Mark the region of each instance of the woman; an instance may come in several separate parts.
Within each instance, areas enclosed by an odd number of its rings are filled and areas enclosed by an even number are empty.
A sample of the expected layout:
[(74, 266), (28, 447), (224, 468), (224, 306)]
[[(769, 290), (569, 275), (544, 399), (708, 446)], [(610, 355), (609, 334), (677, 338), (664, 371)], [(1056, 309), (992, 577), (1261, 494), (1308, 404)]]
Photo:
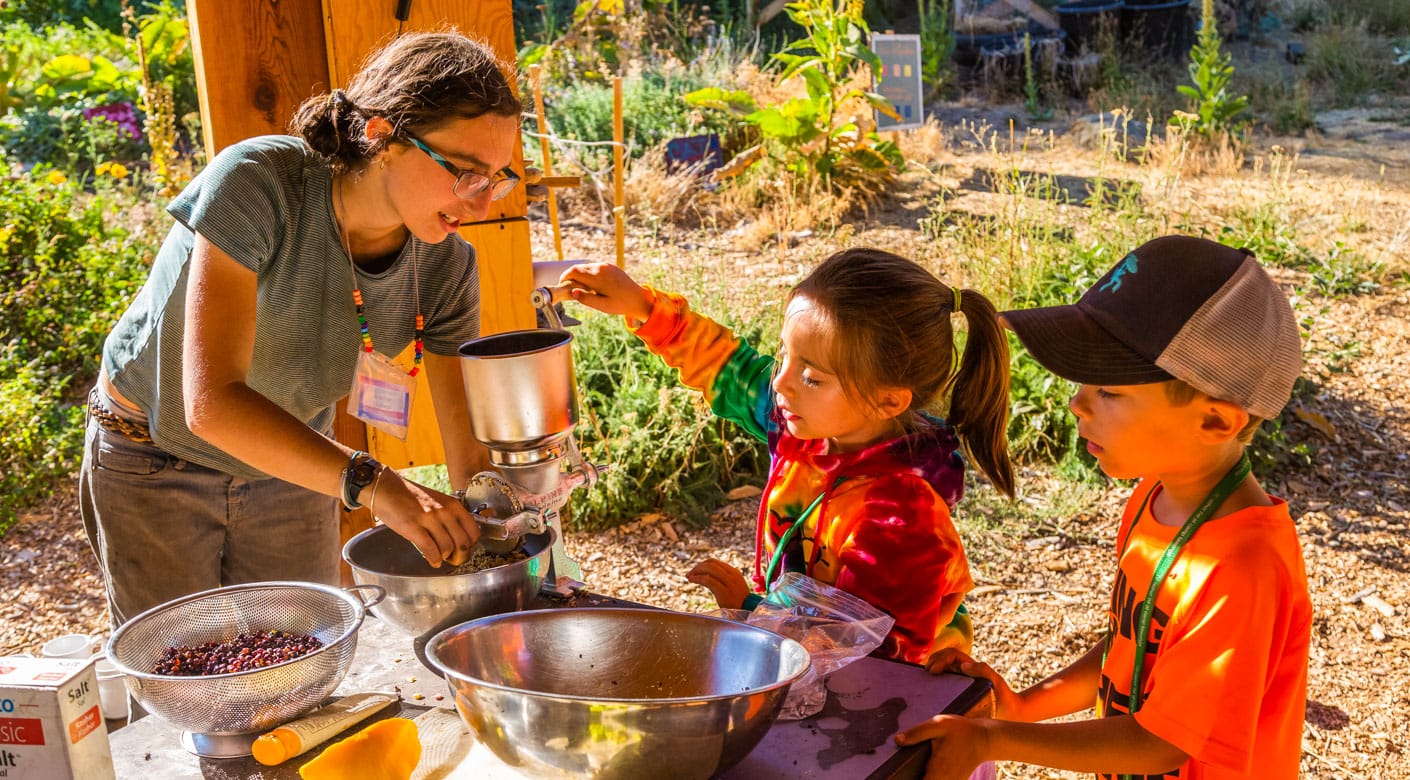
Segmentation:
[[(217, 586), (264, 580), (337, 581), (339, 534), (335, 506), (369, 506), (383, 522), (415, 545), (432, 565), (463, 560), (479, 534), (471, 516), (454, 497), (415, 484), (329, 438), (336, 402), (349, 395), (349, 411), (376, 426), (405, 429), (415, 373), (425, 366), (454, 488), (489, 463), (471, 434), (456, 348), (479, 333), (475, 251), (456, 234), (460, 224), (480, 220), (518, 181), (509, 169), (522, 109), (500, 64), (486, 46), (457, 34), (403, 35), (375, 54), (346, 88), (305, 102), (290, 125), (294, 135), (253, 138), (224, 150), (167, 208), (176, 220), (143, 287), (104, 344), (102, 369), (92, 396), (80, 485), (81, 508), (89, 540), (103, 568), (114, 626), (172, 598)], [(384, 360), (414, 342), (418, 360), (410, 375)]]

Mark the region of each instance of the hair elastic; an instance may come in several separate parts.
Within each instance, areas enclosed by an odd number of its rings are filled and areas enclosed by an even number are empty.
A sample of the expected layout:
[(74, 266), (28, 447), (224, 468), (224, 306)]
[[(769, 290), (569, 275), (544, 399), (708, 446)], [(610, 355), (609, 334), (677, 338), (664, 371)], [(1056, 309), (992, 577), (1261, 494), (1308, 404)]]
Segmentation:
[(961, 313), (962, 305), (962, 290), (959, 288), (951, 288), (954, 295), (953, 313)]

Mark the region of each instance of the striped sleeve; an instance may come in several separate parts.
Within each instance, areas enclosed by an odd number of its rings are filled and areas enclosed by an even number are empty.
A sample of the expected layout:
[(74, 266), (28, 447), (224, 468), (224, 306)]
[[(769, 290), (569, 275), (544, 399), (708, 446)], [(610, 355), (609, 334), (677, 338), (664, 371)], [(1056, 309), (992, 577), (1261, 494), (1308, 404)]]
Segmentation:
[(294, 172), (278, 170), (290, 166), (296, 158), (267, 152), (250, 143), (227, 148), (213, 160), (167, 209), (171, 215), (243, 266), (257, 272), (275, 255), (290, 207), (290, 194), (283, 183)]

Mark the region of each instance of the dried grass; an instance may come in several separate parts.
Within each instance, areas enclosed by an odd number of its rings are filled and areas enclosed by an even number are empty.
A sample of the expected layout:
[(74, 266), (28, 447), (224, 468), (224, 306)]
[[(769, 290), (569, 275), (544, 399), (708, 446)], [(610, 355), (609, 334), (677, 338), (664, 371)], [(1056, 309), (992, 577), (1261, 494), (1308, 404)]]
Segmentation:
[(1146, 156), (1148, 164), (1172, 177), (1187, 177), (1194, 178), (1209, 175), (1225, 175), (1242, 170), (1245, 161), (1244, 141), (1225, 130), (1212, 139), (1207, 139), (1187, 131), (1177, 125), (1168, 125), (1163, 138), (1152, 138), (1147, 144)]

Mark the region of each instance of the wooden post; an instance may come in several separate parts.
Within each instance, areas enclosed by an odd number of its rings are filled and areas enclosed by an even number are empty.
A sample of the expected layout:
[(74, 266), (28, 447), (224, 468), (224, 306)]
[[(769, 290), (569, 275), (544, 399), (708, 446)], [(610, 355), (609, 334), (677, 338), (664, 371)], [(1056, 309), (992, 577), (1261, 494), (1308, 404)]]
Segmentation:
[[(543, 169), (543, 176), (547, 179), (553, 177), (553, 170), (551, 158), (550, 130), (547, 122), (542, 89), (542, 67), (535, 63), (530, 69), (535, 108), (536, 124), (539, 135)], [(556, 194), (552, 187), (547, 187), (547, 208), (552, 232), (555, 255), (557, 260), (564, 260)]]
[(614, 205), (613, 209), (616, 252), (616, 261), (619, 268), (625, 268), (625, 226), (624, 221), (625, 201), (624, 129), (622, 79), (619, 75), (613, 78), (613, 123), (614, 145), (613, 149), (614, 171)]
[(234, 142), (261, 135), (284, 133), (295, 109), (308, 97), (328, 91), (329, 81), (323, 25), (318, 0), (275, 3), (251, 0), (188, 0), (187, 6), (204, 141), (208, 160)]

